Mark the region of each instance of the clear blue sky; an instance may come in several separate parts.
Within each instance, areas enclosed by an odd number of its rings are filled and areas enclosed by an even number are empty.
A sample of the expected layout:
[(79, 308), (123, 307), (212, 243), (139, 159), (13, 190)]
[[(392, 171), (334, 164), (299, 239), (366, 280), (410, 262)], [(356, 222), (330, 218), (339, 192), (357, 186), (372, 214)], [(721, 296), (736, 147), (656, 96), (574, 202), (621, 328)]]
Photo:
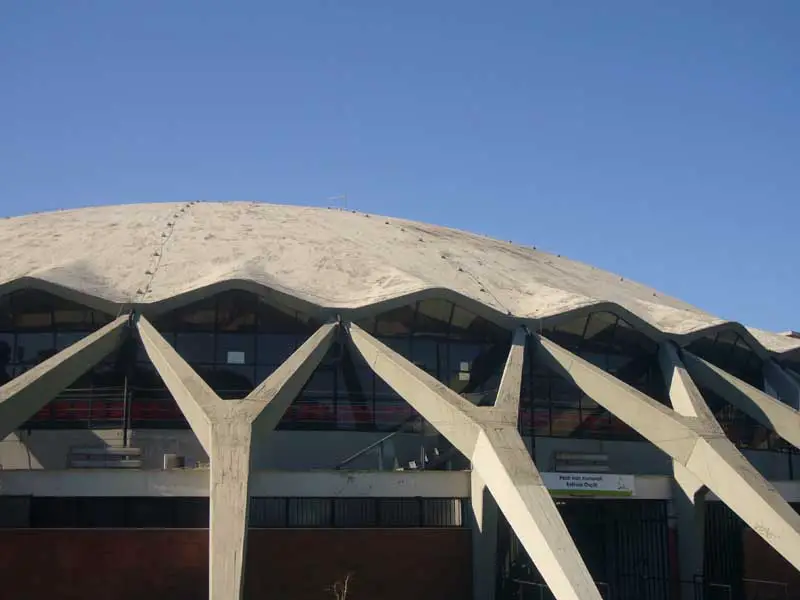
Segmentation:
[(4, 0), (0, 5), (0, 216), (97, 204), (196, 199), (236, 199), (325, 206), (329, 197), (346, 192), (351, 208), (458, 227), (560, 253), (647, 283), (721, 316), (773, 330), (800, 329), (798, 237), (800, 211), (800, 1), (521, 1), (517, 2), (336, 0), (268, 2)]

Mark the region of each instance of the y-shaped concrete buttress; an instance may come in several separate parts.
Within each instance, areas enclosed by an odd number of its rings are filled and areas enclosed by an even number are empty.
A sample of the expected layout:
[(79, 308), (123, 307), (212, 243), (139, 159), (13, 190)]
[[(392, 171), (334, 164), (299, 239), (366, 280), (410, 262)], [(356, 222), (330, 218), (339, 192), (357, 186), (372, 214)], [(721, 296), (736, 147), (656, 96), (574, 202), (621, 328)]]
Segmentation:
[[(685, 581), (693, 581), (696, 576), (702, 576), (704, 568), (705, 528), (705, 506), (708, 489), (698, 478), (679, 462), (673, 459), (673, 501), (676, 511), (678, 530), (678, 557), (681, 579)], [(709, 431), (713, 431), (718, 435), (725, 434), (680, 360), (677, 348), (670, 341), (662, 341), (659, 345), (659, 364), (673, 409), (682, 416), (703, 420)]]
[(684, 349), (681, 353), (684, 364), (695, 381), (711, 390), (765, 427), (773, 431), (796, 448), (800, 448), (800, 413), (782, 402)]
[(117, 348), (126, 334), (129, 318), (126, 314), (71, 345), (45, 361), (0, 387), (0, 441), (15, 430), (67, 387)]
[(478, 408), (355, 325), (349, 324), (347, 328), (353, 345), (377, 375), (391, 387), (471, 461), (474, 469), (490, 491), (557, 600), (600, 600), (600, 595), (576, 547), (517, 430), (518, 408), (526, 334), (524, 330), (516, 331), (495, 406)]
[(271, 375), (243, 400), (222, 400), (180, 356), (145, 318), (140, 317), (137, 323), (139, 334), (147, 354), (175, 399), (211, 460), (210, 497), (210, 551), (209, 594), (210, 600), (239, 600), (243, 592), (252, 443), (253, 437), (273, 429), (323, 358), (333, 342), (337, 323), (323, 325)]
[[(549, 340), (536, 335), (540, 350), (537, 354), (554, 370), (573, 382), (596, 402), (604, 407), (666, 453), (712, 491), (793, 565), (800, 570), (800, 517), (782, 498), (777, 492), (738, 451), (722, 433), (716, 421), (710, 422), (707, 417), (685, 417), (666, 407), (595, 366)], [(696, 392), (684, 387), (683, 393), (675, 395), (679, 406), (703, 415), (702, 407), (696, 405)], [(680, 385), (680, 376), (673, 375), (670, 387)]]

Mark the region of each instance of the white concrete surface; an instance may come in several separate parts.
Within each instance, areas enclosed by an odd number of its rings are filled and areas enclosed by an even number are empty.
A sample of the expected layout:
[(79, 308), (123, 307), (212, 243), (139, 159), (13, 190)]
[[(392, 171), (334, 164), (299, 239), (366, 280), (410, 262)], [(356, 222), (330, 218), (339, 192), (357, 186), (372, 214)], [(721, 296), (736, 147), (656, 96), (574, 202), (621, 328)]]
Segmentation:
[(532, 459), (529, 451), (517, 430), (518, 411), (526, 333), (521, 329), (516, 332), (501, 381), (508, 389), (497, 391), (502, 404), (492, 407), (477, 407), (358, 327), (351, 323), (345, 325), (351, 343), (377, 375), (391, 387), (471, 461), (474, 470), (491, 493), (503, 514), (555, 597), (559, 600), (600, 600), (601, 596), (569, 533), (563, 520)]
[[(0, 290), (34, 284), (73, 295), (110, 312), (123, 303), (154, 304), (209, 285), (237, 285), (243, 283), (285, 294), (313, 306), (344, 309), (370, 305), (425, 291), (450, 291), (502, 315), (539, 319), (583, 307), (618, 308), (666, 333), (681, 335), (723, 325), (724, 321), (683, 302), (621, 276), (539, 250), (447, 228), (391, 218), (346, 211), (245, 202), (209, 203), (205, 202), (96, 207), (39, 214), (0, 220)], [(779, 354), (800, 348), (799, 339), (753, 329), (741, 330), (757, 345)]]
[[(252, 497), (317, 498), (341, 497), (386, 498), (470, 498), (470, 473), (466, 471), (382, 471), (354, 472), (332, 471), (252, 471), (250, 477), (250, 493)], [(209, 497), (209, 469), (179, 469), (163, 471), (136, 471), (105, 469), (92, 470), (26, 471), (0, 472), (0, 495), (29, 495), (47, 497), (135, 497), (144, 496)]]
[[(667, 371), (667, 380), (682, 410), (702, 415), (698, 417), (684, 416), (664, 406), (601, 369), (545, 338), (534, 334), (538, 347), (536, 358), (543, 361), (568, 380), (573, 382), (585, 393), (666, 453), (691, 474), (688, 483), (681, 482), (689, 495), (696, 495), (700, 482), (711, 490), (790, 563), (800, 570), (800, 517), (760, 475), (724, 435), (716, 422), (709, 419), (710, 412), (695, 405), (703, 399), (693, 387), (675, 353), (661, 353), (662, 364)], [(675, 473), (680, 477), (682, 470)]]
[(252, 440), (270, 433), (331, 347), (338, 324), (330, 323), (322, 326), (264, 381), (242, 400), (222, 400), (148, 321), (144, 316), (136, 318), (137, 329), (146, 352), (211, 460), (210, 489), (209, 600), (232, 600), (243, 597), (248, 514), (250, 494), (249, 486)]

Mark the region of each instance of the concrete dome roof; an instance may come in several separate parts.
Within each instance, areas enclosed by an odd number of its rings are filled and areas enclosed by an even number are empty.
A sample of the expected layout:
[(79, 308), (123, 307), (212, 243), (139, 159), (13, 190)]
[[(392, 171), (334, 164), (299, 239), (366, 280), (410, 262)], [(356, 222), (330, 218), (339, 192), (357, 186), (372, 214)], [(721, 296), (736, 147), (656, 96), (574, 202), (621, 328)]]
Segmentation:
[(57, 288), (108, 304), (154, 304), (209, 286), (239, 281), (270, 289), (322, 308), (355, 309), (431, 290), (453, 293), (508, 316), (541, 320), (591, 307), (617, 310), (666, 334), (684, 336), (719, 327), (735, 326), (772, 353), (788, 352), (800, 347), (800, 340), (727, 323), (688, 304), (614, 274), (578, 262), (529, 248), (443, 227), (350, 211), (246, 202), (188, 202), (96, 207), (0, 219), (0, 290), (28, 285)]

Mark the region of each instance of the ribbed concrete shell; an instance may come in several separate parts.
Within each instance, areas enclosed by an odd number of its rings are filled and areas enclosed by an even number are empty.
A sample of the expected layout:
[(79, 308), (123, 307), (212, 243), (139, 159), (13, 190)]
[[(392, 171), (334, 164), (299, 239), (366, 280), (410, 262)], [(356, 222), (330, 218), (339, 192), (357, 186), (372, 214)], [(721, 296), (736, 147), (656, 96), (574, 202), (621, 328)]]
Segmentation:
[(732, 328), (739, 330), (759, 352), (778, 354), (800, 351), (800, 340), (723, 321), (688, 304), (614, 274), (538, 250), (446, 228), (349, 211), (241, 202), (219, 203), (195, 202), (98, 207), (0, 219), (0, 292), (23, 286), (42, 287), (116, 314), (121, 305), (147, 304), (149, 314), (189, 301), (204, 288), (249, 287), (256, 291), (272, 293), (310, 310), (345, 313), (386, 310), (387, 304), (402, 303), (409, 296), (449, 296), (498, 321), (509, 316), (532, 321), (557, 319), (604, 307), (650, 330), (651, 336), (667, 335), (680, 343), (713, 329)]
[[(0, 220), (0, 295), (24, 287), (40, 288), (122, 317), (108, 328), (135, 324), (150, 358), (212, 459), (211, 599), (241, 598), (250, 466), (250, 442), (256, 415), (265, 410), (258, 434), (267, 436), (320, 360), (338, 322), (343, 323), (350, 342), (380, 376), (473, 462), (477, 488), (488, 487), (558, 600), (601, 598), (516, 429), (525, 341), (530, 335), (540, 359), (670, 456), (689, 479), (683, 491), (693, 498), (703, 486), (712, 490), (791, 563), (800, 568), (800, 518), (724, 436), (669, 339), (681, 344), (718, 329), (736, 329), (763, 358), (798, 352), (800, 340), (726, 323), (689, 305), (615, 275), (536, 250), (434, 226), (343, 211), (246, 203), (185, 203), (86, 209)], [(263, 401), (255, 413), (242, 401), (221, 401), (144, 318), (228, 288), (248, 289), (331, 320), (246, 399)], [(353, 320), (425, 297), (447, 298), (516, 331), (495, 407), (476, 407), (353, 324)], [(669, 385), (673, 411), (537, 333), (534, 328), (596, 310), (607, 310), (623, 317), (661, 343), (662, 373)], [(112, 350), (103, 330), (46, 361), (25, 380), (0, 387), (0, 401), (9, 416), (0, 428), (15, 429), (39, 407), (23, 402), (27, 390), (39, 384), (52, 397), (79, 374), (70, 359), (79, 352), (104, 354)], [(775, 409), (779, 402), (722, 371), (709, 368), (702, 372), (712, 383), (722, 378), (739, 394), (722, 393), (731, 403)], [(768, 360), (764, 375), (778, 378), (793, 400), (800, 397), (797, 381)], [(779, 407), (795, 418), (795, 408)]]

